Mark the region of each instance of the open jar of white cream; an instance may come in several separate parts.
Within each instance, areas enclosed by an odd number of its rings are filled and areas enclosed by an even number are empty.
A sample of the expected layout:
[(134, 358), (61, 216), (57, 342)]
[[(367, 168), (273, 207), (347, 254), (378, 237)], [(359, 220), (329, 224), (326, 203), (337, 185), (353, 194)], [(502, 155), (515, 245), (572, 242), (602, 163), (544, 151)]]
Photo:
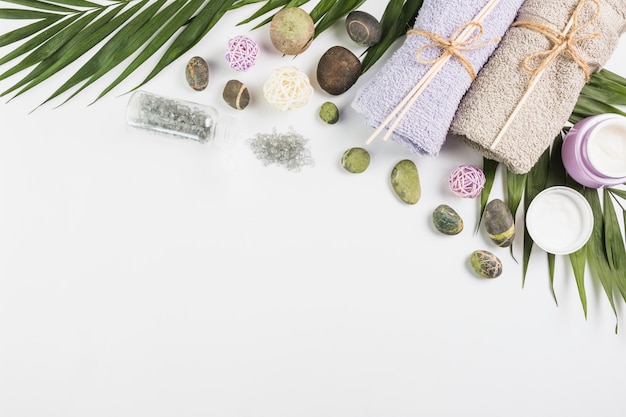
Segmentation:
[(574, 125), (565, 136), (562, 149), (562, 160), (568, 174), (575, 180), (582, 185), (593, 188), (618, 185), (626, 182), (626, 117), (616, 114), (602, 114), (583, 119)]

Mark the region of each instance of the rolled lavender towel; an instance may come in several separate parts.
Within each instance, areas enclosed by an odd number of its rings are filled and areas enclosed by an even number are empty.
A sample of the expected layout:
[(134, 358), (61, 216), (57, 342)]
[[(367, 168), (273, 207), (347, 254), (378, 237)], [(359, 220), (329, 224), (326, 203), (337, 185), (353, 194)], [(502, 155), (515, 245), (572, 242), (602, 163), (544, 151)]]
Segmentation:
[[(574, 36), (587, 37), (596, 33), (598, 37), (575, 42), (575, 49), (590, 72), (599, 70), (610, 57), (618, 44), (619, 38), (626, 28), (626, 0), (527, 0), (520, 9), (516, 21), (504, 37), (489, 61), (480, 72), (461, 103), (450, 129), (451, 135), (459, 137), (488, 158), (504, 163), (511, 172), (524, 173), (529, 171), (565, 125), (574, 108), (581, 90), (586, 82), (586, 75), (582, 65), (576, 62), (569, 53), (560, 53), (538, 76), (530, 93), (526, 94), (533, 74), (524, 68), (524, 60), (533, 54), (548, 51), (554, 46), (545, 34), (528, 27), (527, 22), (543, 25), (561, 31), (565, 29), (573, 14), (578, 10), (577, 27), (581, 28)], [(540, 63), (536, 61), (528, 63), (536, 67)], [(510, 117), (517, 107), (516, 117)], [(523, 106), (518, 104), (526, 96)]]
[[(460, 101), (472, 82), (468, 69), (455, 57), (449, 59), (412, 105), (408, 112), (391, 134), (391, 138), (405, 146), (414, 153), (437, 155), (446, 139), (449, 128)], [(419, 63), (417, 55), (419, 49), (434, 42), (431, 38), (417, 34), (408, 34), (402, 45), (373, 77), (357, 93), (351, 107), (365, 117), (365, 124), (376, 129), (433, 66)], [(439, 35), (447, 40), (461, 27), (474, 19), (489, 2), (488, 0), (462, 0), (456, 1), (424, 0), (415, 21), (414, 29)], [(476, 49), (460, 51), (476, 73), (481, 68), (495, 49), (499, 40), (514, 19), (523, 0), (501, 0), (482, 22), (484, 33), (475, 43)], [(424, 62), (437, 59), (443, 52), (439, 47), (428, 47), (422, 50), (419, 58)], [(477, 27), (474, 34), (478, 34)]]

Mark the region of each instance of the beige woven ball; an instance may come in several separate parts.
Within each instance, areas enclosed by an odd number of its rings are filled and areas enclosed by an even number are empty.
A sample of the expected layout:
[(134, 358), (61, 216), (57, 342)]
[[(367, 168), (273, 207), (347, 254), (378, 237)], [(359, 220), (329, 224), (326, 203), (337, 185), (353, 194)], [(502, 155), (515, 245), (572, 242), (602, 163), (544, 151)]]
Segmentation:
[(286, 66), (275, 69), (263, 87), (264, 95), (267, 101), (274, 107), (282, 111), (296, 109), (304, 107), (309, 101), (313, 92), (313, 88), (310, 83), (308, 76), (294, 67), (290, 66)]

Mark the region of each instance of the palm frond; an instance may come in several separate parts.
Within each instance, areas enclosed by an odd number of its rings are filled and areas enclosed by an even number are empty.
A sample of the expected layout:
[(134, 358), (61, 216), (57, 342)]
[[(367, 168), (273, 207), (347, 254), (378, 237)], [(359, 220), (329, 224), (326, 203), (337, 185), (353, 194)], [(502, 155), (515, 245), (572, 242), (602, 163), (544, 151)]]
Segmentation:
[(411, 28), (419, 10), (422, 6), (423, 0), (390, 0), (386, 8), (380, 21), (382, 30), (382, 39), (375, 45), (368, 48), (362, 63), (362, 68), (361, 72), (364, 73), (372, 67), (385, 53), (392, 45), (395, 41), (403, 35)]

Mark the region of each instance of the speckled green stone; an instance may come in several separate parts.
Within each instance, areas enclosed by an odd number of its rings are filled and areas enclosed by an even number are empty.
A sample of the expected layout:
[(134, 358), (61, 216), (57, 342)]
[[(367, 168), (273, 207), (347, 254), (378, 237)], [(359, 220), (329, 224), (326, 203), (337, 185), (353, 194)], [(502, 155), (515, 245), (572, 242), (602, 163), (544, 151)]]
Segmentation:
[(463, 221), (459, 214), (452, 208), (444, 203), (435, 208), (432, 215), (432, 220), (436, 229), (442, 233), (448, 235), (455, 235), (461, 232), (464, 226)]
[(500, 199), (494, 199), (486, 205), (483, 217), (485, 228), (490, 239), (497, 245), (501, 247), (506, 247), (512, 244), (515, 234), (514, 220), (511, 212), (507, 205)]
[(196, 56), (190, 59), (187, 64), (185, 70), (185, 75), (188, 85), (193, 89), (197, 91), (201, 91), (205, 89), (208, 85), (209, 79), (209, 68), (207, 63), (202, 57)]
[(321, 107), (319, 114), (321, 119), (328, 124), (336, 124), (339, 119), (339, 111), (337, 107), (334, 103), (330, 102), (324, 102)]
[(354, 173), (361, 173), (365, 171), (368, 167), (370, 163), (370, 155), (368, 151), (362, 148), (357, 147), (346, 150), (343, 155), (341, 161), (342, 166), (349, 172)]
[(501, 275), (503, 269), (501, 261), (493, 253), (483, 250), (475, 250), (470, 257), (470, 262), (473, 269), (478, 275), (484, 278), (496, 278)]
[(391, 174), (391, 185), (397, 196), (404, 202), (408, 204), (416, 204), (419, 200), (421, 196), (421, 187), (420, 180), (417, 168), (414, 162), (410, 160), (402, 160), (395, 165)]

